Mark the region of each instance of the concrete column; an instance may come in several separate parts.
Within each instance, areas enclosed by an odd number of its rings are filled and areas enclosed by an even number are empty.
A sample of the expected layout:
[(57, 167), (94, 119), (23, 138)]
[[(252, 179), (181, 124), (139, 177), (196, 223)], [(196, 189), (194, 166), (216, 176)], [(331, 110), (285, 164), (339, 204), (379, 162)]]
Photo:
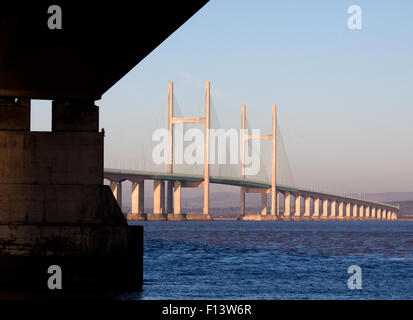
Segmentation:
[(181, 181), (174, 181), (174, 214), (181, 214)]
[(323, 202), (323, 207), (322, 216), (323, 218), (327, 218), (328, 216), (328, 199), (324, 199)]
[(314, 210), (313, 217), (314, 217), (318, 218), (319, 216), (320, 203), (320, 199), (319, 198), (315, 198), (313, 202), (314, 202)]
[(276, 194), (276, 216), (279, 217), (280, 213), (280, 192), (277, 191)]
[(305, 217), (309, 217), (310, 215), (310, 204), (311, 198), (308, 196), (305, 197), (305, 202), (304, 215)]
[(163, 180), (154, 180), (154, 206), (153, 204), (155, 214), (162, 214), (164, 209), (164, 197), (165, 193), (164, 182)]
[(357, 218), (358, 216), (358, 206), (357, 204), (353, 204), (353, 218)]
[[(16, 289), (23, 292), (26, 286), (30, 288), (29, 292), (36, 292), (45, 288), (45, 282), (35, 280), (44, 278), (49, 265), (56, 262), (63, 269), (63, 288), (78, 291), (86, 291), (115, 286), (123, 289), (136, 285), (142, 276), (142, 266), (143, 234), (140, 226), (128, 226), (120, 209), (122, 205), (122, 184), (111, 181), (110, 186), (103, 186), (103, 158), (104, 134), (98, 130), (99, 116), (98, 108), (92, 100), (79, 98), (74, 91), (69, 100), (52, 101), (52, 132), (30, 132), (30, 99), (0, 98), (0, 271), (0, 288), (9, 288), (11, 293)], [(19, 66), (21, 80), (26, 78), (23, 66)], [(45, 86), (45, 97), (53, 98)], [(37, 71), (42, 73), (43, 67), (38, 66)], [(30, 95), (31, 91), (26, 88), (25, 94)], [(65, 70), (57, 70), (57, 75)], [(6, 94), (3, 87), (1, 95)]]
[(373, 207), (371, 209), (371, 215), (372, 219), (376, 219), (376, 209), (377, 208)]
[(267, 213), (267, 194), (264, 192), (262, 192), (261, 195), (261, 215), (266, 215)]
[(341, 200), (339, 203), (338, 210), (338, 217), (339, 219), (343, 219), (344, 211), (344, 204)]
[(114, 196), (118, 203), (122, 211), (122, 186), (121, 182), (117, 182), (113, 181), (114, 182), (110, 182), (110, 187)]
[(209, 198), (210, 194), (209, 189), (209, 180), (210, 182), (209, 169), (210, 164), (209, 157), (209, 142), (210, 136), (209, 138), (210, 120), (210, 82), (206, 82), (205, 89), (205, 121), (204, 126), (205, 124), (204, 137), (204, 184), (203, 182), (204, 190), (204, 200), (203, 213), (205, 216), (209, 216)]
[(245, 216), (245, 191), (246, 191), (244, 187), (241, 187), (240, 198), (240, 216), (243, 217)]
[(346, 203), (346, 219), (350, 219), (351, 217), (351, 205), (350, 203)]
[(165, 181), (161, 181), (161, 212), (164, 213), (166, 212), (165, 201), (166, 190), (165, 189)]
[(301, 213), (301, 196), (299, 194), (295, 194), (295, 211), (294, 216), (296, 217), (300, 217)]
[(173, 185), (174, 181), (166, 181), (167, 194), (166, 199), (167, 204), (166, 211), (168, 213), (173, 213)]
[(381, 208), (377, 208), (377, 220), (381, 220)]
[(138, 182), (133, 182), (132, 185), (132, 190), (131, 213), (134, 214), (138, 213), (139, 214), (143, 214), (144, 212), (144, 181), (140, 181)]
[(386, 220), (387, 218), (387, 209), (382, 209), (382, 220)]
[(291, 200), (290, 198), (291, 196), (289, 192), (285, 192), (284, 197), (284, 216), (290, 216), (290, 207), (291, 205), (290, 200)]
[(363, 217), (364, 219), (364, 205), (360, 205), (359, 217), (362, 219)]
[(334, 199), (332, 202), (331, 200), (331, 211), (330, 218), (334, 219), (336, 216), (336, 209), (337, 203)]
[(366, 219), (370, 219), (370, 206), (366, 206), (365, 213), (365, 215)]
[(271, 135), (272, 141), (272, 167), (271, 194), (272, 192), (271, 201), (271, 215), (275, 215), (277, 210), (276, 207), (277, 203), (276, 202), (276, 171), (277, 173), (276, 166), (276, 156), (277, 144), (276, 146), (277, 138), (276, 136), (277, 132), (277, 114), (276, 105), (273, 105), (272, 108), (272, 137)]

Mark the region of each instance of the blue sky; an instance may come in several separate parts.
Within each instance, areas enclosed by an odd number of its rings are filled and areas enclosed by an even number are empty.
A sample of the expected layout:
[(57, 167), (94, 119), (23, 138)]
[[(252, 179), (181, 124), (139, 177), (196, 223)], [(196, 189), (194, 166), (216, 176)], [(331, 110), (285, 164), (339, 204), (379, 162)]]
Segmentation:
[[(278, 117), (296, 183), (339, 192), (413, 191), (413, 89), (413, 1), (276, 1), (212, 0), (105, 94), (97, 103), (100, 107), (101, 125), (108, 132), (105, 144), (105, 162), (114, 163), (133, 158), (141, 151), (140, 147), (145, 131), (149, 130), (166, 105), (168, 81), (174, 81), (176, 97), (182, 109), (189, 115), (202, 107), (204, 81), (211, 81), (213, 103), (224, 127), (239, 127), (241, 103), (247, 104), (249, 122), (256, 127), (268, 127), (272, 104), (277, 103)], [(354, 3), (362, 8), (362, 30), (348, 30), (347, 25), (347, 8)], [(44, 107), (44, 103), (36, 102), (34, 106), (33, 129), (48, 127), (48, 120), (40, 120), (49, 109)]]

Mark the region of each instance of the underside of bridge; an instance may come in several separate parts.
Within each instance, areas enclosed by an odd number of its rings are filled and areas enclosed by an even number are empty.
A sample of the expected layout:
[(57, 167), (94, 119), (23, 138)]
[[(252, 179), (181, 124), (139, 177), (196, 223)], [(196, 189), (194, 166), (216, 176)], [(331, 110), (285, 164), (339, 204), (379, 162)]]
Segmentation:
[[(208, 1), (153, 3), (137, 6), (118, 2), (114, 5), (54, 1), (61, 9), (62, 29), (49, 29), (48, 21), (52, 14), (48, 13), (49, 3), (40, 2), (2, 6), (0, 13), (0, 288), (33, 287), (37, 289), (47, 289), (48, 269), (50, 265), (60, 265), (62, 272), (64, 289), (94, 289), (138, 285), (142, 280), (142, 229), (129, 227), (109, 187), (103, 185), (103, 134), (99, 132), (99, 109), (94, 103), (113, 85), (204, 5)], [(52, 132), (30, 132), (30, 113), (31, 99), (52, 99)]]

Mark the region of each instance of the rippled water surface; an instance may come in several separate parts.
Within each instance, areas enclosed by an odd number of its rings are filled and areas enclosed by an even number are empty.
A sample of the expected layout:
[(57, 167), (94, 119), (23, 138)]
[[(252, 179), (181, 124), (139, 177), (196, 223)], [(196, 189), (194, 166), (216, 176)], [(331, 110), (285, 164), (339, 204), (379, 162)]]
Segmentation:
[[(242, 221), (178, 222), (165, 221), (136, 223), (144, 226), (144, 284), (141, 291), (125, 293), (120, 298), (135, 299), (413, 299), (413, 222), (392, 221), (374, 222), (351, 221), (347, 222), (328, 221), (320, 222), (252, 222)], [(348, 275), (347, 270), (350, 265), (359, 265), (362, 270), (362, 290), (350, 290), (347, 286)]]

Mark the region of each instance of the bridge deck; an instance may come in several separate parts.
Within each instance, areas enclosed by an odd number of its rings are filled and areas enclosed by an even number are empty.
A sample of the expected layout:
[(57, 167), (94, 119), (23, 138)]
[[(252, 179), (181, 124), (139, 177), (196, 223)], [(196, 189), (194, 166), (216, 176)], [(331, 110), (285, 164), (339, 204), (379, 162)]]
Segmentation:
[[(203, 176), (199, 175), (194, 175), (175, 173), (156, 172), (135, 170), (111, 169), (104, 169), (104, 177), (110, 179), (121, 181), (133, 179), (133, 177), (138, 177), (150, 180), (186, 181), (199, 182), (203, 182)], [(332, 197), (344, 200), (349, 200), (362, 203), (388, 207), (398, 209), (400, 207), (386, 203), (367, 200), (346, 196), (307, 189), (284, 185), (277, 185), (277, 191), (306, 194), (323, 198)], [(210, 176), (210, 183), (220, 184), (250, 188), (259, 188), (268, 189), (272, 185), (261, 182), (252, 180), (245, 180), (227, 177), (216, 177)]]

